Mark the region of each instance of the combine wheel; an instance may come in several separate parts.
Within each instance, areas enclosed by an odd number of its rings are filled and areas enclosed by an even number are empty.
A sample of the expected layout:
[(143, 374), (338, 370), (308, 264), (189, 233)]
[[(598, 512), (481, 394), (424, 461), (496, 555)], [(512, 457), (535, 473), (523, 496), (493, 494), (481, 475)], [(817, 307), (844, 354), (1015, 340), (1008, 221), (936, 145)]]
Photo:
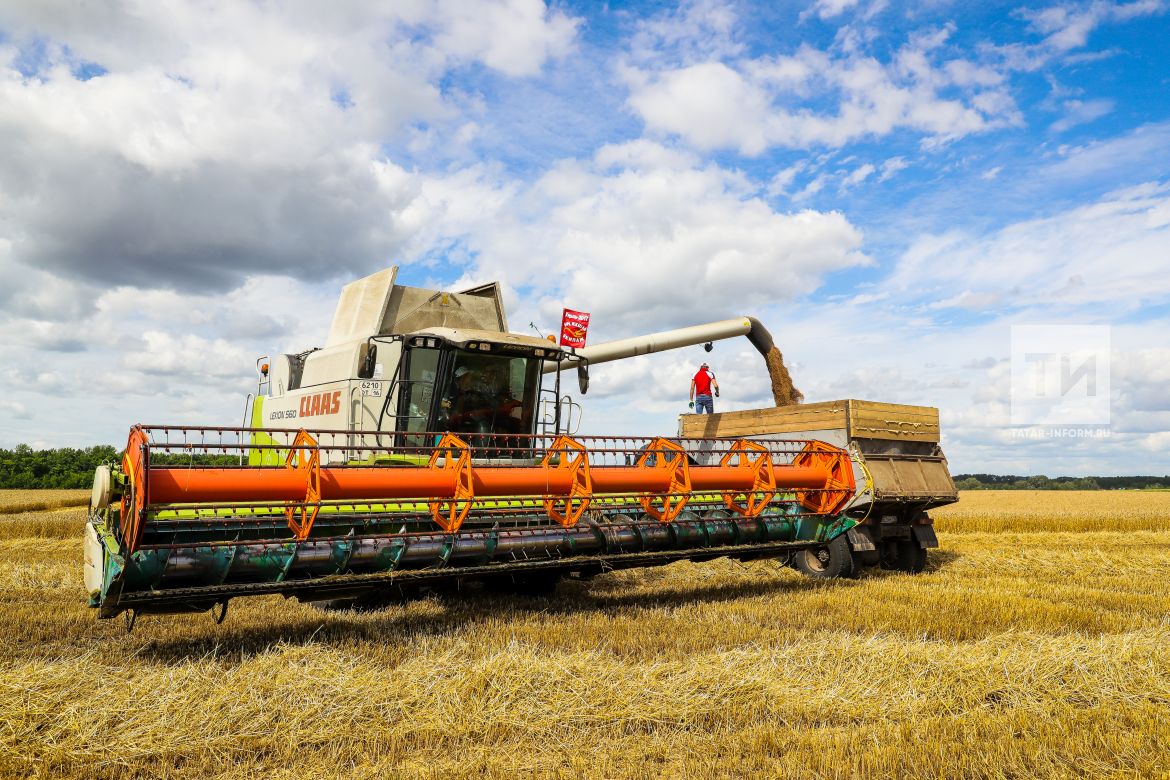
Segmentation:
[(818, 579), (849, 578), (857, 576), (858, 570), (846, 535), (842, 534), (823, 546), (798, 551), (794, 556), (792, 565), (799, 571), (807, 576)]

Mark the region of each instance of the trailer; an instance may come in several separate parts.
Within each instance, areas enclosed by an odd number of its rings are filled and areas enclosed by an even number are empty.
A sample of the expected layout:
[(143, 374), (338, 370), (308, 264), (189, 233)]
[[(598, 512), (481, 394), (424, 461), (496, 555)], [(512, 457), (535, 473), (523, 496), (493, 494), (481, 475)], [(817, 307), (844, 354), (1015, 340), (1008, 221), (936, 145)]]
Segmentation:
[(804, 551), (794, 557), (794, 565), (806, 574), (820, 577), (851, 576), (867, 565), (919, 574), (926, 567), (927, 550), (939, 547), (928, 510), (958, 501), (958, 495), (940, 444), (939, 409), (931, 407), (848, 399), (707, 415), (680, 415), (679, 433), (681, 437), (745, 437), (752, 440), (778, 436), (794, 441), (822, 441), (849, 452), (856, 490), (846, 514), (859, 521), (842, 536), (822, 548)]

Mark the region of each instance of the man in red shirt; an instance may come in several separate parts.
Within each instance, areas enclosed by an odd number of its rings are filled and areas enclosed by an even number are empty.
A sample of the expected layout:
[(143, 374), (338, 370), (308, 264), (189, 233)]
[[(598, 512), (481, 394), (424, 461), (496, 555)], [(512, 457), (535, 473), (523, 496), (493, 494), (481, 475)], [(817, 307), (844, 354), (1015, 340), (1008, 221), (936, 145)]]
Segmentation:
[(695, 408), (695, 413), (701, 414), (705, 412), (709, 414), (713, 413), (712, 387), (716, 398), (719, 394), (719, 386), (714, 375), (710, 370), (707, 363), (703, 363), (691, 382), (690, 390), (691, 406)]

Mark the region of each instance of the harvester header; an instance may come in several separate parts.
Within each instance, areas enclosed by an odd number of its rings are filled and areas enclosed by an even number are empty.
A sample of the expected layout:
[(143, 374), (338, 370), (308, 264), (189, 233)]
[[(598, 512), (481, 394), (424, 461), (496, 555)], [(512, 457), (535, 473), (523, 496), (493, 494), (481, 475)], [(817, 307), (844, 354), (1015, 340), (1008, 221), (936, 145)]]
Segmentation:
[[(106, 523), (89, 526), (87, 584), (103, 618), (127, 609), (143, 612), (201, 611), (240, 595), (279, 593), (315, 600), (441, 580), (524, 576), (539, 573), (591, 575), (610, 569), (730, 555), (746, 559), (789, 553), (825, 542), (856, 524), (841, 511), (856, 495), (852, 464), (848, 452), (819, 442), (544, 436), (479, 437), (474, 447), (449, 432), (429, 446), (382, 447), (352, 444), (349, 431), (267, 430), (272, 444), (253, 444), (249, 429), (134, 427), (121, 468), (111, 470), (94, 505), (107, 507)], [(283, 466), (248, 466), (256, 451), (283, 456)]]

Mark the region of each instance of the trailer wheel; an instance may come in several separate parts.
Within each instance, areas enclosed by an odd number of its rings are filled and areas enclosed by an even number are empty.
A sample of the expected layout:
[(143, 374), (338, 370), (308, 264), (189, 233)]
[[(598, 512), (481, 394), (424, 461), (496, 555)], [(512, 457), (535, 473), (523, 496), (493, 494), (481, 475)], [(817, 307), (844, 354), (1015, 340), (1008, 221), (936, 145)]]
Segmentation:
[(559, 571), (539, 571), (520, 574), (502, 575), (484, 581), (488, 589), (497, 593), (527, 597), (548, 597), (554, 595), (557, 586), (563, 577), (563, 573)]
[(807, 576), (818, 579), (849, 578), (857, 576), (857, 567), (846, 535), (842, 534), (823, 546), (798, 551), (793, 558), (793, 566), (799, 571)]
[(361, 595), (329, 599), (315, 600), (308, 602), (312, 607), (325, 612), (345, 611), (366, 612), (374, 612), (393, 606), (400, 606), (405, 604), (409, 601), (421, 597), (421, 592), (416, 588), (399, 588), (374, 590)]
[(893, 568), (898, 571), (914, 574), (921, 573), (925, 568), (927, 557), (927, 552), (915, 538), (898, 540), (896, 544), (896, 555)]

